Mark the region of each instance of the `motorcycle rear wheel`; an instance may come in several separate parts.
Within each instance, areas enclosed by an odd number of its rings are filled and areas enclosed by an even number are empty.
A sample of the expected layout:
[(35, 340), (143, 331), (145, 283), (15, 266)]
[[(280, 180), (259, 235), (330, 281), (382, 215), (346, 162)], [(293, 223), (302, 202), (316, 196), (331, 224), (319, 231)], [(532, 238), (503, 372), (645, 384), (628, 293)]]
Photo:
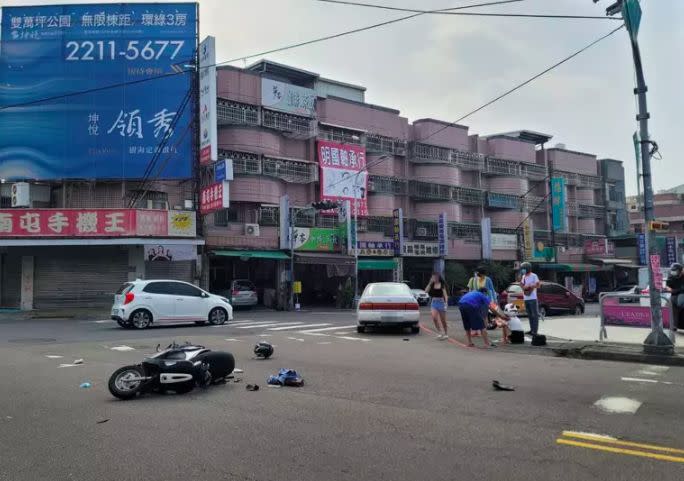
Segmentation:
[(111, 376), (108, 383), (108, 387), (111, 394), (119, 399), (126, 400), (133, 399), (141, 391), (144, 381), (131, 381), (128, 379), (145, 377), (145, 373), (141, 366), (135, 365), (129, 365), (117, 369)]

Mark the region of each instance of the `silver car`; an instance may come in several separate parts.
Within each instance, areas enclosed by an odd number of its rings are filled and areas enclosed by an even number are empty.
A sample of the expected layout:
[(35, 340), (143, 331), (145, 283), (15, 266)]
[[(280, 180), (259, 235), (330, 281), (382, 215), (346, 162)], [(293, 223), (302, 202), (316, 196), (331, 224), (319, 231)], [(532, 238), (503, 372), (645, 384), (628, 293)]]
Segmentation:
[(238, 279), (231, 282), (230, 293), (231, 304), (236, 307), (252, 307), (258, 305), (258, 297), (256, 288), (250, 280), (244, 279)]

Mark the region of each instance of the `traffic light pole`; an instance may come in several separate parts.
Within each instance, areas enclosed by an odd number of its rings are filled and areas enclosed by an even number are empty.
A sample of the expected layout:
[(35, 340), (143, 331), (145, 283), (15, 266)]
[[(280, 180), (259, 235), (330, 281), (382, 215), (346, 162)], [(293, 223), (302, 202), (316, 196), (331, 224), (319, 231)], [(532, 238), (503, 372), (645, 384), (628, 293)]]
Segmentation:
[(636, 118), (639, 122), (644, 204), (644, 219), (647, 230), (646, 234), (647, 238), (648, 253), (649, 291), (652, 320), (651, 324), (652, 330), (643, 343), (645, 352), (670, 353), (674, 352), (674, 346), (672, 341), (665, 333), (663, 329), (661, 290), (663, 286), (655, 286), (656, 275), (652, 258), (659, 256), (655, 232), (651, 225), (655, 219), (652, 183), (650, 142), (649, 138), (648, 125), (649, 114), (647, 108), (646, 94), (647, 90), (644, 77), (638, 41), (630, 35), (637, 85), (635, 92), (637, 96), (639, 112)]

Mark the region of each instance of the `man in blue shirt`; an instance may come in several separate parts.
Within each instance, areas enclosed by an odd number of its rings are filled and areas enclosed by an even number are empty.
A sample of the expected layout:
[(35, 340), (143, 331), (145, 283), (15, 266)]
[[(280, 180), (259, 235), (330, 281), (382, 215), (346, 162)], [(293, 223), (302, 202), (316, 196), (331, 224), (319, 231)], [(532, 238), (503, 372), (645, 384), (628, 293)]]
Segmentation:
[(491, 346), (485, 327), (485, 320), (488, 309), (496, 310), (498, 306), (489, 298), (487, 289), (483, 287), (476, 291), (469, 292), (461, 297), (458, 304), (469, 347), (474, 347), (472, 340), (472, 331), (479, 331), (483, 339), (485, 347)]

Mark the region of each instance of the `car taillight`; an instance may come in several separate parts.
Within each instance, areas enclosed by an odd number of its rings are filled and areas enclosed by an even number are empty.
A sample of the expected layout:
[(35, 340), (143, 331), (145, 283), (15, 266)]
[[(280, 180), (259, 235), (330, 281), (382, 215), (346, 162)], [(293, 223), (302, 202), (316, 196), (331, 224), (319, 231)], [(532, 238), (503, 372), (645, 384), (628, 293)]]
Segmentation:
[(407, 303), (409, 304), (405, 304), (404, 308), (407, 310), (419, 310), (419, 305), (416, 303)]
[(238, 290), (233, 290), (232, 293), (233, 297), (234, 296), (238, 295), (240, 291)]
[(131, 303), (134, 299), (135, 298), (134, 293), (130, 292), (129, 292), (125, 294), (124, 303), (124, 305)]
[(373, 304), (371, 303), (363, 303), (359, 304), (359, 310), (373, 310)]

